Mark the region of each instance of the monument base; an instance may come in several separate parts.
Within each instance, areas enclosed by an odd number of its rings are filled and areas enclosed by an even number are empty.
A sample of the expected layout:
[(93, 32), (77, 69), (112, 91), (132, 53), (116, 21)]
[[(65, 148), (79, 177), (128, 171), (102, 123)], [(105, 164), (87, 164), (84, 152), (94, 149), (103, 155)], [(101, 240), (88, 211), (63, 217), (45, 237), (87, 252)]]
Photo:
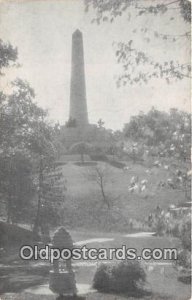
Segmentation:
[(69, 295), (71, 296), (76, 295), (77, 291), (76, 286), (74, 273), (73, 272), (63, 271), (56, 272), (52, 271), (50, 271), (50, 275), (49, 286), (50, 290), (60, 295)]

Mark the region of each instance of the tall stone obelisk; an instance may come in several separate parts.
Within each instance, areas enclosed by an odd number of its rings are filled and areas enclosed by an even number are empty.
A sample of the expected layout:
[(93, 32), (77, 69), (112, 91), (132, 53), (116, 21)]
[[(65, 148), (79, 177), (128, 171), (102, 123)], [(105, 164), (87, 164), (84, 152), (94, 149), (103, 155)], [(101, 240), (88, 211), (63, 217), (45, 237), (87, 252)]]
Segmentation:
[(88, 125), (88, 114), (87, 110), (86, 89), (85, 79), (84, 62), (83, 37), (81, 31), (77, 29), (73, 34), (72, 37), (72, 65), (71, 74), (70, 97), (70, 113), (69, 117), (71, 120), (75, 120), (76, 122), (77, 127), (82, 126)]

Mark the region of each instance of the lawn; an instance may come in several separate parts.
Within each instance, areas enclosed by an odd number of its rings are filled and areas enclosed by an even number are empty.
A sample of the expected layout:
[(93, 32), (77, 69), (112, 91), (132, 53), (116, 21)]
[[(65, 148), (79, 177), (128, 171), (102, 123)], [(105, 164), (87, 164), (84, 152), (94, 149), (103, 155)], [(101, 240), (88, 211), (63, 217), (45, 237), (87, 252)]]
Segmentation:
[[(108, 210), (102, 199), (101, 191), (95, 179), (93, 179), (94, 167), (86, 166), (79, 166), (75, 165), (71, 162), (63, 166), (62, 170), (66, 181), (67, 190), (65, 200), (63, 204), (64, 212), (63, 218), (66, 226), (77, 228), (88, 228), (92, 230), (113, 231), (128, 231), (129, 227), (129, 221), (134, 219), (143, 222), (148, 216), (158, 205), (163, 209), (167, 209), (170, 204), (177, 204), (184, 201), (184, 195), (180, 191), (166, 187), (159, 188), (158, 183), (165, 180), (171, 176), (170, 172), (162, 167), (155, 167), (151, 168), (150, 173), (147, 173), (147, 166), (129, 163), (129, 170), (125, 170), (110, 166), (106, 164), (106, 173), (104, 179), (104, 187), (106, 195), (111, 205), (110, 211)], [(148, 182), (146, 191), (142, 193), (130, 193), (128, 190), (132, 176), (138, 176), (139, 181), (147, 178)], [(103, 168), (105, 163), (98, 163), (98, 166)]]

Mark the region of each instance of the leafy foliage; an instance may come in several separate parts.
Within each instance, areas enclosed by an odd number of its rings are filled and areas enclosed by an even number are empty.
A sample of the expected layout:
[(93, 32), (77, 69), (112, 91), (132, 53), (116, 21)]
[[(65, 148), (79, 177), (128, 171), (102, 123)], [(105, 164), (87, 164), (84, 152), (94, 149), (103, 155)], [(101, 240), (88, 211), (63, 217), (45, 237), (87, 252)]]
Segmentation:
[(11, 64), (17, 60), (17, 54), (18, 56), (17, 49), (13, 47), (10, 43), (4, 43), (0, 38), (0, 75), (3, 75), (2, 70), (3, 68), (7, 68), (7, 67), (11, 66)]
[(175, 5), (179, 9), (181, 14), (183, 18), (186, 22), (191, 22), (191, 4), (189, 0), (183, 0), (167, 1), (166, 3), (161, 1), (157, 2), (154, 5), (153, 1), (148, 1), (148, 3), (141, 6), (138, 0), (134, 1), (130, 0), (112, 0), (114, 1), (108, 0), (85, 0), (85, 10), (88, 11), (92, 7), (96, 12), (96, 18), (93, 19), (93, 22), (97, 22), (99, 25), (103, 20), (103, 22), (108, 21), (113, 22), (116, 17), (120, 17), (128, 11), (128, 15), (130, 19), (129, 10), (130, 9), (134, 8), (138, 10), (138, 16), (142, 16), (144, 14), (151, 14), (155, 15), (159, 14), (163, 14), (172, 9), (172, 6)]
[(84, 163), (84, 155), (90, 153), (91, 149), (92, 149), (92, 145), (88, 143), (84, 142), (80, 142), (73, 144), (70, 149), (70, 151), (69, 149), (70, 153), (76, 154), (80, 154), (81, 158), (81, 162)]
[(154, 108), (152, 108), (147, 114), (141, 113), (139, 115), (132, 117), (129, 123), (125, 124), (123, 132), (126, 137), (138, 142), (143, 143), (147, 146), (149, 152), (154, 146), (158, 147), (158, 152), (160, 156), (166, 156), (168, 157), (173, 156), (180, 159), (185, 161), (190, 159), (190, 139), (191, 117), (189, 113), (180, 111), (176, 109), (171, 109), (169, 113), (159, 111)]
[[(188, 270), (192, 269), (191, 268), (191, 215), (190, 215), (183, 220), (179, 236), (181, 240), (181, 246), (178, 253), (178, 258), (176, 262), (176, 265)], [(191, 273), (190, 276), (191, 278)]]
[[(116, 43), (116, 49), (115, 49), (117, 61), (122, 67), (122, 75), (119, 76), (117, 83), (118, 86), (127, 84), (128, 83), (132, 84), (145, 83), (152, 79), (156, 79), (160, 78), (165, 79), (168, 84), (175, 80), (187, 78), (191, 78), (191, 67), (189, 62), (181, 63), (172, 60), (163, 62), (157, 61), (147, 55), (141, 50), (134, 47), (132, 40), (126, 42)], [(148, 1), (116, 0), (113, 1), (109, 0), (99, 1), (101, 0), (85, 0), (85, 10), (89, 11), (91, 7), (95, 12), (96, 16), (91, 22), (99, 24), (102, 22), (113, 22), (117, 18), (122, 16), (123, 14), (128, 16), (127, 20), (130, 21), (132, 16), (137, 17), (141, 17), (144, 15), (161, 15), (167, 13), (168, 11), (172, 11), (173, 15), (170, 19), (171, 23), (175, 18), (174, 13), (175, 9), (179, 11), (182, 19), (187, 23), (191, 23), (191, 3), (189, 0), (161, 1)], [(161, 38), (163, 42), (169, 41), (172, 43), (181, 38), (185, 38), (190, 39), (191, 35), (190, 31), (187, 31), (182, 34), (168, 34), (160, 33), (149, 28), (141, 28), (141, 30), (137, 28), (132, 31), (136, 34), (139, 32), (142, 33), (144, 42), (148, 43), (151, 41), (151, 37), (144, 37), (147, 32), (152, 32), (152, 38)]]
[(180, 10), (183, 17), (185, 21), (190, 23), (191, 21), (191, 2), (187, 0), (180, 0), (179, 4), (180, 6)]
[(26, 221), (29, 217), (28, 211), (30, 208), (30, 204), (29, 199), (33, 199), (35, 192), (35, 187), (33, 183), (33, 179), (32, 168), (31, 160), (21, 152), (17, 152), (10, 157), (1, 156), (0, 161), (0, 186), (1, 194), (0, 198), (2, 202), (4, 201), (6, 206), (7, 214), (7, 220), (16, 223), (19, 221)]
[(93, 281), (93, 287), (99, 291), (102, 292), (128, 293), (130, 295), (134, 296), (138, 295), (138, 291), (145, 282), (146, 278), (146, 274), (139, 263), (134, 261), (126, 261), (112, 266), (110, 265), (101, 264), (95, 274)]
[(42, 139), (40, 139), (40, 131), (46, 131), (46, 126), (44, 122), (44, 117), (46, 116), (46, 112), (40, 108), (33, 102), (35, 95), (34, 91), (27, 82), (17, 79), (12, 83), (13, 87), (13, 93), (9, 96), (7, 96), (1, 107), (1, 121), (2, 125), (1, 140), (2, 147), (6, 148), (6, 153), (9, 148), (13, 152), (19, 149), (21, 150), (26, 149), (29, 151), (40, 151), (40, 148), (44, 146)]
[[(130, 42), (125, 43), (119, 42), (121, 43), (116, 44), (117, 49), (116, 52), (117, 62), (121, 64), (123, 69), (123, 73), (119, 77), (117, 83), (118, 86), (127, 84), (128, 82), (131, 84), (146, 83), (153, 78), (160, 79), (165, 79), (168, 84), (175, 80), (180, 80), (186, 77), (190, 79), (191, 69), (190, 64), (181, 64), (178, 62), (174, 62), (173, 60), (162, 63), (155, 61), (147, 55), (142, 51), (138, 51), (133, 45), (133, 40), (128, 41)], [(147, 65), (147, 71), (144, 70)]]
[[(17, 222), (28, 217), (30, 220), (34, 211), (34, 206), (32, 210), (29, 218), (28, 209), (33, 205), (34, 198), (37, 193), (37, 186), (34, 181), (35, 175), (40, 171), (39, 166), (39, 162), (43, 159), (44, 166), (50, 165), (53, 161), (55, 156), (55, 151), (53, 143), (53, 138), (55, 129), (46, 121), (47, 112), (37, 106), (34, 101), (35, 95), (34, 90), (30, 87), (29, 83), (20, 79), (16, 79), (12, 84), (12, 90), (11, 94), (7, 95), (0, 91), (0, 106), (1, 110), (0, 117), (0, 141), (1, 145), (0, 154), (0, 160), (1, 170), (0, 174), (1, 200), (5, 205), (7, 213), (7, 218), (8, 222)], [(6, 44), (0, 41), (0, 70), (5, 67), (9, 67), (11, 63), (16, 61), (17, 57), (17, 49), (14, 49), (11, 44)], [(38, 210), (39, 212), (39, 203)]]

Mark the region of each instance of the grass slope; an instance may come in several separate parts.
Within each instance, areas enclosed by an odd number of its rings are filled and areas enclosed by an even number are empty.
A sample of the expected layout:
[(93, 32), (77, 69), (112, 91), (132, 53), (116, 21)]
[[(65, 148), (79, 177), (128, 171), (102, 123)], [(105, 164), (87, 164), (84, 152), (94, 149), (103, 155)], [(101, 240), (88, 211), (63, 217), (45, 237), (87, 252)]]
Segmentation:
[[(68, 226), (107, 230), (123, 230), (127, 231), (130, 219), (136, 219), (142, 221), (159, 205), (162, 209), (167, 209), (170, 204), (177, 204), (184, 200), (184, 195), (179, 191), (167, 187), (159, 188), (158, 183), (167, 179), (170, 178), (170, 173), (162, 167), (154, 167), (150, 169), (150, 173), (146, 172), (147, 168), (142, 165), (129, 163), (130, 170), (125, 170), (116, 168), (105, 163), (98, 163), (98, 168), (106, 168), (106, 172), (104, 188), (107, 196), (111, 204), (111, 208), (109, 211), (102, 200), (101, 191), (96, 181), (92, 178), (94, 171), (94, 166), (78, 166), (71, 162), (62, 167), (63, 174), (67, 181), (67, 189), (65, 201), (63, 205), (64, 209), (64, 223)], [(142, 193), (130, 193), (128, 190), (132, 176), (138, 176), (139, 180), (147, 179), (148, 181), (147, 190)]]

